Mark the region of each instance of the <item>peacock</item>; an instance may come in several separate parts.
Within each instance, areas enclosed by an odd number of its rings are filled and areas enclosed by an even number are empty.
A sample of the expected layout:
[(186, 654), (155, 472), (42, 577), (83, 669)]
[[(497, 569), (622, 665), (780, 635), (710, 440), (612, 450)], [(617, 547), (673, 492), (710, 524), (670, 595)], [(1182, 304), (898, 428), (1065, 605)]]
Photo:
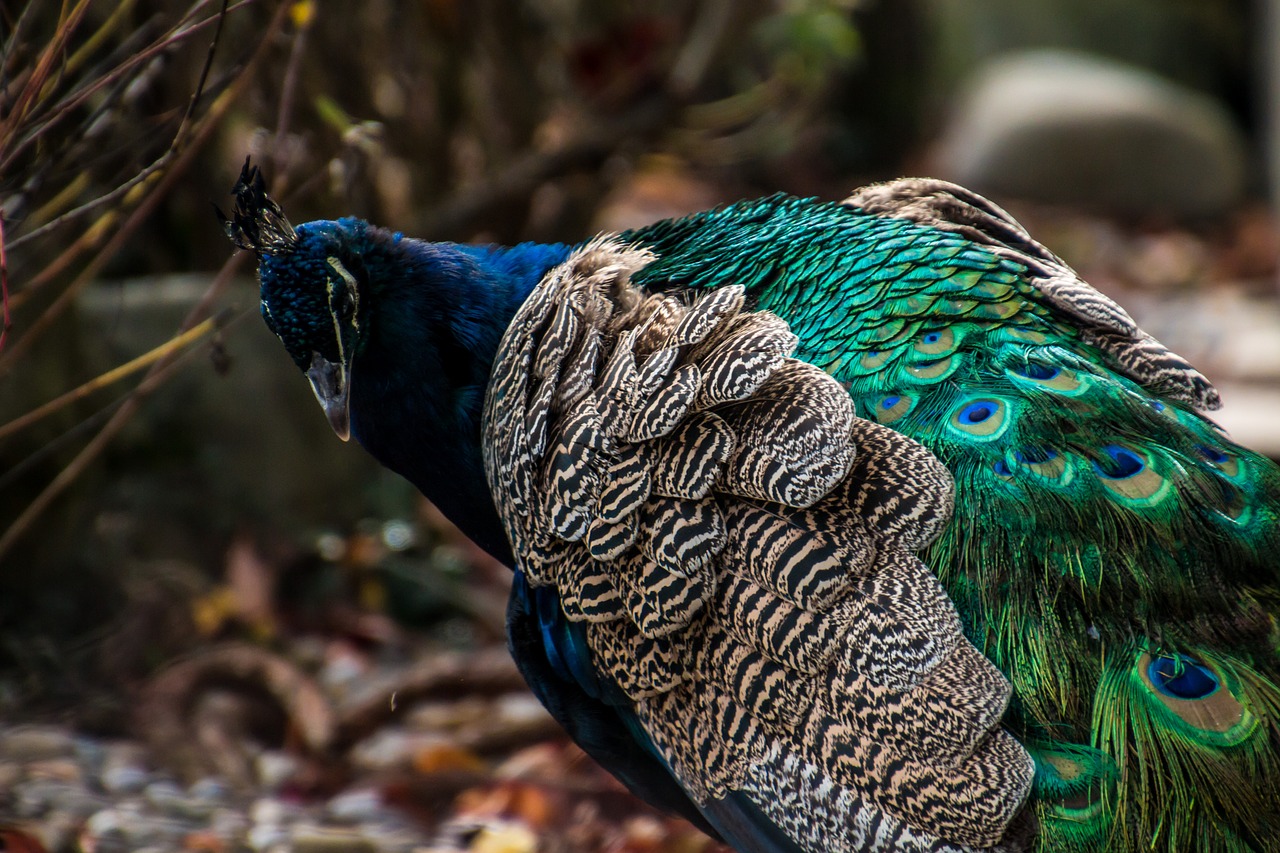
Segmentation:
[(475, 542), (514, 570), (506, 623), (510, 649), (531, 689), (580, 746), (641, 798), (689, 820), (741, 851), (1235, 851), (1280, 849), (1280, 657), (1275, 616), (1280, 582), (1280, 467), (1231, 441), (1203, 412), (1221, 404), (1212, 384), (982, 196), (941, 180), (904, 179), (864, 188), (840, 203), (773, 195), (574, 244), (480, 246), (420, 241), (352, 217), (291, 225), (247, 161), (225, 227), (234, 244), (257, 254), (262, 316), (308, 379), (334, 430), (413, 483)]

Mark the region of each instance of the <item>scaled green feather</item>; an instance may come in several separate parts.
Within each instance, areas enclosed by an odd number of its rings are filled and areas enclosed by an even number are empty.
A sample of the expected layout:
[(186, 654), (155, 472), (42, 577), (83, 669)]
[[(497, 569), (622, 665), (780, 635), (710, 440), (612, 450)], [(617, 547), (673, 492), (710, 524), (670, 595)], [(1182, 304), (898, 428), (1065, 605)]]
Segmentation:
[[(997, 236), (986, 246), (968, 231), (916, 217), (873, 215), (852, 207), (777, 197), (733, 206), (625, 235), (659, 256), (637, 278), (651, 287), (745, 285), (758, 306), (783, 316), (800, 340), (798, 356), (822, 367), (847, 386), (860, 413), (922, 442), (949, 467), (957, 484), (953, 520), (925, 556), (955, 602), (970, 638), (1010, 678), (1016, 693), (1005, 722), (1036, 756), (1041, 851), (1235, 851), (1264, 848), (1280, 831), (1280, 679), (1273, 618), (1280, 564), (1280, 469), (1264, 458), (1236, 445), (1191, 406), (1169, 396), (1171, 385), (1159, 371), (1128, 370), (1105, 341), (1036, 286), (1035, 278), (1057, 260)], [(1188, 700), (1162, 692), (1148, 671), (1152, 665), (1181, 668), (1185, 657), (1192, 674), (1158, 671), (1154, 678), (1194, 697)]]

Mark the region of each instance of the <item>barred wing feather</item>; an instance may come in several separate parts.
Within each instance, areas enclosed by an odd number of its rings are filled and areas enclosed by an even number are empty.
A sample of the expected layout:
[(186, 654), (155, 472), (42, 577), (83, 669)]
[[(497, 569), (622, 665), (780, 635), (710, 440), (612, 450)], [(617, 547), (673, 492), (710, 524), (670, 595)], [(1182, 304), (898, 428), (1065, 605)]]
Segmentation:
[[(637, 719), (645, 738), (708, 821), (723, 828), (723, 803), (742, 803), (801, 850), (1020, 850), (1029, 834), (1025, 805), (1035, 768), (1025, 750), (998, 724), (1011, 693), (1007, 680), (964, 638), (956, 612), (937, 580), (913, 554), (936, 537), (952, 512), (952, 482), (945, 468), (921, 444), (857, 416), (846, 389), (819, 369), (791, 358), (797, 339), (778, 316), (747, 310), (743, 288), (728, 286), (695, 294), (646, 292), (630, 281), (653, 257), (616, 242), (600, 240), (584, 246), (543, 279), (509, 325), (495, 362), (484, 414), (485, 468), (494, 499), (528, 586), (555, 590), (564, 624), (585, 639), (590, 670)], [(743, 833), (727, 833), (743, 849), (753, 849)]]

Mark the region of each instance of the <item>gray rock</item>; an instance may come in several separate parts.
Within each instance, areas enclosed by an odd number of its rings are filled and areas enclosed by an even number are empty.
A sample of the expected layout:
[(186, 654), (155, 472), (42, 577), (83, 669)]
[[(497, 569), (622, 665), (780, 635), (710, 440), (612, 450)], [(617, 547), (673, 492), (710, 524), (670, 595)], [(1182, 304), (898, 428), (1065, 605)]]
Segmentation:
[(84, 821), (84, 815), (61, 812), (51, 815), (41, 822), (39, 835), (45, 844), (46, 849), (55, 851), (83, 849), (78, 845), (78, 837)]
[(290, 838), (291, 853), (377, 853), (377, 848), (373, 843), (358, 832), (347, 830), (326, 829), (310, 826), (301, 825), (293, 828)]
[(249, 816), (254, 824), (278, 826), (284, 823), (297, 819), (301, 812), (298, 806), (270, 797), (261, 797), (253, 802), (249, 810)]
[(147, 785), (143, 792), (145, 799), (154, 807), (165, 812), (179, 812), (184, 804), (185, 798), (185, 793), (181, 787), (171, 780), (158, 780)]
[(194, 782), (188, 789), (188, 796), (193, 800), (202, 804), (219, 805), (226, 803), (231, 798), (231, 790), (228, 784), (224, 781), (215, 777), (205, 777)]
[(21, 765), (15, 762), (0, 761), (0, 797), (17, 785), (24, 775), (23, 769)]
[(140, 745), (124, 740), (117, 740), (102, 747), (102, 758), (99, 773), (99, 781), (108, 794), (135, 794), (141, 791), (151, 779), (151, 775), (147, 768), (147, 757)]
[(76, 743), (71, 734), (61, 728), (36, 726), (25, 726), (0, 733), (0, 759), (24, 763), (43, 760), (74, 757), (76, 751)]
[(249, 846), (256, 851), (265, 851), (284, 845), (290, 835), (287, 830), (275, 824), (259, 824), (250, 829), (246, 840)]
[(258, 755), (255, 761), (255, 769), (260, 784), (267, 792), (276, 792), (288, 782), (299, 771), (300, 763), (297, 758), (287, 752), (272, 750), (267, 750)]
[(427, 840), (421, 828), (397, 814), (391, 813), (377, 821), (361, 823), (358, 827), (361, 835), (372, 843), (381, 853), (406, 853), (422, 849)]
[(91, 738), (81, 735), (77, 735), (73, 738), (75, 746), (76, 759), (82, 767), (94, 773), (98, 773), (110, 752), (104, 744)]
[(985, 193), (1100, 208), (1121, 214), (1165, 214), (1180, 218), (1218, 215), (1242, 198), (1247, 170), (1247, 152), (1243, 138), (1224, 108), (1213, 99), (1139, 69), (1085, 54), (1060, 51), (1034, 51), (1006, 55), (983, 66), (967, 85), (938, 150), (936, 173)]
[(409, 766), (417, 752), (434, 745), (448, 743), (444, 737), (429, 733), (410, 732), (396, 726), (387, 726), (377, 731), (353, 747), (350, 756), (353, 766), (362, 771), (369, 772)]
[(83, 781), (84, 773), (79, 763), (69, 758), (58, 758), (31, 762), (26, 765), (26, 775), (32, 779), (42, 779), (63, 782), (78, 785)]
[(327, 814), (336, 821), (352, 824), (375, 820), (385, 815), (384, 804), (378, 791), (371, 789), (352, 789), (339, 794), (330, 800), (326, 807)]
[(53, 802), (59, 795), (60, 791), (64, 792), (71, 787), (61, 783), (51, 783), (43, 781), (35, 781), (18, 786), (11, 800), (12, 815), (21, 819), (40, 818), (49, 811)]
[(251, 825), (248, 817), (240, 811), (230, 808), (219, 808), (213, 813), (209, 821), (209, 830), (223, 839), (243, 838), (249, 830)]
[(149, 775), (143, 768), (128, 764), (109, 764), (102, 772), (99, 780), (103, 788), (109, 793), (117, 795), (141, 792), (149, 782)]
[(93, 847), (95, 851), (99, 849), (114, 849), (118, 847), (124, 850), (127, 840), (125, 834), (126, 819), (119, 811), (113, 808), (108, 808), (99, 811), (90, 816), (85, 823), (82, 834), (85, 839), (93, 842)]
[(77, 784), (63, 783), (53, 783), (53, 787), (49, 788), (50, 804), (53, 810), (59, 813), (70, 814), (82, 819), (104, 807), (108, 803), (105, 798)]
[(93, 837), (97, 837), (122, 828), (123, 824), (123, 819), (119, 812), (113, 808), (108, 808), (99, 811), (90, 816), (85, 823), (84, 832)]

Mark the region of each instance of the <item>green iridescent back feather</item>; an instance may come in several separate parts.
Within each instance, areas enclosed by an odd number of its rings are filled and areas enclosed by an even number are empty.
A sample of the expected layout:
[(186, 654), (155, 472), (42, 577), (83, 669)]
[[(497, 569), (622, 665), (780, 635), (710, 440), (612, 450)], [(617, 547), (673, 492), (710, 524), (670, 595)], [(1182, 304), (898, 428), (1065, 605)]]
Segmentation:
[(745, 286), (758, 307), (783, 316), (801, 342), (797, 354), (845, 383), (860, 413), (924, 443), (950, 468), (957, 486), (953, 521), (924, 557), (952, 596), (970, 638), (1011, 679), (1016, 693), (1005, 723), (1034, 752), (1041, 850), (1261, 850), (1280, 830), (1280, 669), (1274, 617), (1280, 572), (1280, 468), (1232, 442), (1185, 401), (1212, 399), (1194, 370), (1166, 382), (1182, 363), (1150, 340), (1092, 327), (1059, 296), (1044, 274), (1074, 276), (1039, 247), (1026, 248), (1013, 221), (981, 212), (995, 239), (974, 239), (974, 227), (775, 196), (624, 234), (659, 257), (635, 277), (650, 288)]

